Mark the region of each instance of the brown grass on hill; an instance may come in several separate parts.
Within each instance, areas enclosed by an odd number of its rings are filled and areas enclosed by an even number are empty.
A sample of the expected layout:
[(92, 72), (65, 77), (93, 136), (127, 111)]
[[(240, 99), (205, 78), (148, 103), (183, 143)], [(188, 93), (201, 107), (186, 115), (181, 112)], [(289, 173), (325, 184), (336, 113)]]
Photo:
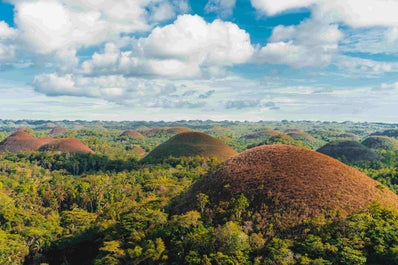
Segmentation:
[(121, 136), (125, 136), (130, 137), (136, 139), (142, 139), (145, 137), (142, 134), (134, 130), (128, 130), (124, 131), (121, 135)]
[(264, 131), (260, 131), (244, 135), (241, 138), (249, 140), (256, 139), (264, 139), (281, 134), (286, 134), (284, 133), (279, 131), (273, 130), (262, 130)]
[(196, 208), (197, 203), (196, 198), (197, 194), (203, 193), (209, 196), (210, 204), (208, 209), (215, 209), (226, 202), (243, 193), (249, 201), (251, 210), (270, 220), (273, 220), (278, 228), (289, 228), (297, 225), (307, 218), (339, 212), (343, 216), (368, 206), (372, 201), (378, 201), (382, 204), (398, 207), (398, 196), (379, 183), (360, 172), (328, 156), (312, 151), (288, 145), (267, 145), (251, 149), (231, 158), (225, 162), (217, 169), (194, 184), (190, 190), (184, 194), (177, 200), (172, 212), (182, 212)]
[(40, 151), (50, 151), (60, 152), (81, 153), (94, 153), (92, 150), (79, 140), (71, 138), (63, 138), (61, 139), (57, 139), (48, 143), (44, 145), (39, 148)]
[(142, 147), (137, 145), (138, 146), (134, 146), (131, 150), (131, 152), (139, 155), (142, 156), (146, 154), (146, 152)]
[(161, 160), (167, 158), (171, 156), (176, 157), (181, 157), (202, 156), (206, 158), (215, 157), (221, 161), (225, 160), (232, 156), (237, 154), (237, 152), (219, 140), (209, 135), (199, 132), (185, 132), (174, 136), (170, 139), (157, 147), (150, 153), (145, 158), (145, 160)]
[(63, 135), (69, 131), (65, 128), (57, 127), (55, 128), (54, 128), (50, 131), (49, 136), (55, 137), (53, 136)]
[(11, 134), (10, 136), (3, 140), (0, 144), (0, 151), (18, 152), (33, 151), (37, 151), (41, 145), (43, 145), (46, 141), (46, 139), (39, 139), (32, 136), (24, 131), (25, 130), (20, 129)]

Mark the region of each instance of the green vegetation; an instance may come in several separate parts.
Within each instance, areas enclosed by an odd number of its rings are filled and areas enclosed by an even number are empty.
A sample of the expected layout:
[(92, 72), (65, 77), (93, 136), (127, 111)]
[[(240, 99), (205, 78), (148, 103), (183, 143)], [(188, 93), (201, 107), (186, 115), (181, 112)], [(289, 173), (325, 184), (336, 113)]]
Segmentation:
[[(359, 198), (361, 191), (354, 183), (331, 187), (333, 179), (339, 176), (339, 172), (327, 171), (327, 161), (318, 161), (312, 156), (307, 161), (303, 152), (291, 160), (283, 160), (281, 155), (274, 154), (273, 168), (268, 168), (274, 177), (280, 177), (287, 170), (299, 178), (302, 172), (315, 172), (307, 184), (299, 182), (294, 178), (279, 183), (297, 188), (293, 198), (306, 199), (307, 210), (294, 202), (289, 205), (302, 211), (273, 211), (285, 204), (283, 199), (294, 193), (267, 193), (262, 199), (258, 192), (266, 188), (258, 180), (254, 165), (245, 167), (237, 163), (242, 173), (236, 175), (240, 189), (225, 195), (223, 189), (231, 191), (234, 185), (226, 183), (218, 190), (215, 173), (222, 169), (221, 160), (201, 153), (188, 156), (193, 150), (185, 148), (188, 153), (178, 157), (168, 155), (157, 161), (141, 161), (143, 153), (138, 147), (149, 153), (185, 127), (211, 135), (236, 150), (243, 151), (250, 145), (284, 143), (311, 149), (322, 143), (334, 140), (331, 131), (336, 135), (353, 134), (361, 140), (378, 131), (393, 130), (395, 125), (359, 123), (289, 122), (241, 122), (184, 121), (173, 123), (158, 122), (14, 121), (0, 120), (0, 140), (5, 140), (16, 128), (29, 127), (29, 134), (44, 141), (54, 127), (67, 128), (67, 130), (55, 130), (55, 139), (74, 138), (87, 145), (95, 153), (52, 152), (48, 151), (0, 152), (0, 264), (63, 264), (94, 265), (105, 264), (321, 264), (398, 264), (398, 209), (381, 202), (353, 209), (345, 213), (327, 208), (319, 192), (308, 189), (308, 183), (320, 187), (323, 183), (329, 192), (335, 189), (341, 194)], [(391, 195), (388, 188), (398, 193), (398, 150), (376, 149), (379, 160), (349, 162), (355, 167), (381, 182), (372, 186), (375, 193)], [(246, 138), (242, 136), (268, 130), (291, 133), (274, 135), (267, 138)], [(358, 206), (358, 200), (342, 200), (330, 195), (331, 204), (347, 209), (345, 203)], [(180, 201), (208, 177), (215, 179), (186, 200)], [(327, 173), (330, 181), (316, 182), (315, 178)], [(309, 214), (308, 209), (329, 209), (319, 214)], [(123, 134), (126, 130), (134, 130), (139, 137)], [(315, 167), (297, 167), (296, 161)], [(352, 171), (340, 163), (338, 170)], [(348, 191), (348, 187), (356, 187), (353, 193)], [(190, 137), (188, 142), (195, 145), (195, 140)]]

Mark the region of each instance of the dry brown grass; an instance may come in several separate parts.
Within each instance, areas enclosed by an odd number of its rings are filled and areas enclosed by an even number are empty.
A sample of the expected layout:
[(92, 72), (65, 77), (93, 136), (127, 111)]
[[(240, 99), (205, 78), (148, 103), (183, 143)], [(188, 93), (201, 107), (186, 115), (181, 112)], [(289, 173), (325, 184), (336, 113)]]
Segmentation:
[(304, 220), (310, 217), (338, 212), (345, 215), (364, 208), (374, 201), (378, 201), (382, 204), (398, 207), (398, 196), (386, 188), (381, 188), (381, 184), (352, 168), (328, 156), (312, 151), (288, 145), (270, 145), (253, 148), (229, 159), (216, 170), (195, 183), (191, 189), (179, 198), (173, 211), (182, 212), (196, 207), (196, 194), (201, 193), (208, 194), (211, 204), (209, 208), (216, 209), (223, 201), (227, 202), (242, 193), (250, 200), (250, 209), (272, 220), (279, 226), (283, 228), (292, 227), (299, 224)]
[(161, 160), (167, 158), (171, 156), (176, 157), (183, 157), (202, 156), (206, 158), (215, 157), (221, 161), (225, 160), (232, 156), (237, 154), (237, 152), (219, 140), (213, 137), (203, 133), (199, 132), (184, 132), (173, 137), (164, 143), (155, 148), (151, 153), (149, 153), (145, 160)]
[(48, 140), (48, 138), (36, 138), (27, 133), (23, 130), (17, 130), (17, 131), (13, 133), (8, 137), (1, 142), (0, 145), (0, 151), (19, 152), (33, 151), (37, 151), (41, 145), (45, 144)]
[(53, 136), (63, 135), (69, 131), (65, 128), (57, 127), (55, 128), (54, 128), (50, 131), (49, 136), (55, 137)]
[(121, 136), (125, 136), (130, 137), (136, 139), (141, 139), (145, 138), (142, 134), (134, 130), (128, 130), (124, 131), (121, 135)]
[(60, 152), (81, 153), (94, 153), (92, 150), (79, 140), (71, 138), (64, 138), (60, 139), (57, 139), (45, 144), (38, 149), (41, 151), (49, 151)]

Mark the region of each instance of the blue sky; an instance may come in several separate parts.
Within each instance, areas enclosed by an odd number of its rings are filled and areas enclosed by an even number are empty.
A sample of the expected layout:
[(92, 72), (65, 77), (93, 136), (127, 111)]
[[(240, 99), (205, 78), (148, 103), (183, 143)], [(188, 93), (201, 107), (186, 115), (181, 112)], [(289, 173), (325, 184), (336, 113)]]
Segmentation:
[(7, 0), (0, 3), (0, 119), (22, 119), (155, 120), (207, 119), (220, 120), (336, 120), (398, 122), (398, 52), (398, 18), (393, 10), (398, 10), (398, 1), (380, 0), (301, 0), (249, 0), (120, 0), (116, 2), (109, 0)]

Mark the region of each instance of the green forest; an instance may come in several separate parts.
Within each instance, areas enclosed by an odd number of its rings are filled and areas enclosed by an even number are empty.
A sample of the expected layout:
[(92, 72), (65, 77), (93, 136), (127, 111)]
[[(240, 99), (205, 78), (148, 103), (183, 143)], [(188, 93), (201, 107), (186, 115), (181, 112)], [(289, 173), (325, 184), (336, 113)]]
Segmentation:
[[(299, 213), (309, 217), (296, 222), (296, 212), (291, 208), (290, 219), (282, 218), (286, 213), (273, 212), (272, 205), (284, 205), (281, 201), (290, 196), (283, 194), (275, 195), (263, 194), (273, 199), (260, 203), (244, 190), (232, 191), (230, 197), (223, 197), (210, 188), (196, 190), (205, 179), (216, 175), (231, 162), (206, 153), (178, 156), (165, 154), (161, 158), (151, 156), (151, 151), (184, 131), (180, 127), (210, 135), (222, 144), (238, 153), (268, 145), (281, 144), (298, 147), (304, 155), (336, 141), (353, 141), (375, 155), (368, 159), (352, 159), (356, 153), (357, 145), (343, 155), (334, 157), (377, 181), (374, 189), (381, 194), (389, 190), (398, 194), (398, 149), (392, 144), (398, 136), (398, 125), (374, 123), (289, 122), (238, 122), (182, 121), (173, 123), (157, 122), (14, 121), (0, 120), (0, 144), (5, 143), (10, 134), (19, 129), (38, 139), (48, 136), (55, 127), (67, 128), (62, 134), (51, 136), (56, 139), (70, 138), (77, 139), (92, 149), (89, 153), (35, 150), (15, 152), (6, 149), (0, 152), (0, 265), (33, 264), (87, 265), (146, 264), (262, 264), (277, 265), (300, 264), (398, 264), (398, 209), (396, 204), (386, 205), (376, 200), (354, 211), (321, 211), (321, 214)], [(389, 145), (367, 146), (365, 140), (371, 136), (382, 136), (390, 139)], [(134, 130), (140, 133), (140, 138), (122, 134), (127, 130)], [(276, 169), (274, 163), (274, 172), (285, 172), (284, 165)], [(352, 204), (358, 204), (361, 199), (353, 198)], [(285, 165), (292, 168), (294, 161)], [(195, 148), (204, 144), (195, 142)], [(257, 192), (256, 183), (250, 183)], [(338, 167), (345, 168), (333, 159)], [(165, 150), (175, 148), (168, 145)]]

